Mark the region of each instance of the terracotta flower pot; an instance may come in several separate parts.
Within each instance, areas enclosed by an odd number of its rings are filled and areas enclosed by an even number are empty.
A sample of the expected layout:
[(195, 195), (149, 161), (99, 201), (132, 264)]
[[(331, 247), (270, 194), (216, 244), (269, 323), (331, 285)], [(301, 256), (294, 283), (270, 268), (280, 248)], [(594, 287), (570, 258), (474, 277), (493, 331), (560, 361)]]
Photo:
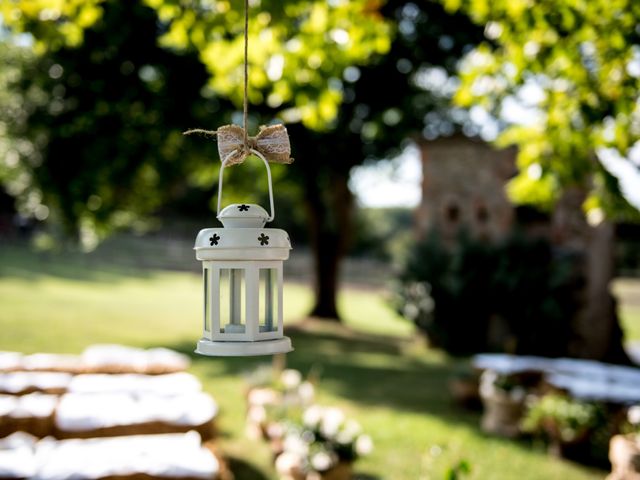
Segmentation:
[(490, 396), (482, 396), (482, 402), (484, 407), (484, 411), (481, 423), (481, 427), (484, 432), (504, 437), (513, 438), (517, 437), (520, 433), (520, 424), (524, 411), (524, 402), (521, 400), (515, 400), (503, 393), (497, 393)]
[(607, 478), (607, 480), (640, 480), (640, 437), (637, 435), (614, 435), (610, 441), (609, 456), (612, 466), (612, 472)]

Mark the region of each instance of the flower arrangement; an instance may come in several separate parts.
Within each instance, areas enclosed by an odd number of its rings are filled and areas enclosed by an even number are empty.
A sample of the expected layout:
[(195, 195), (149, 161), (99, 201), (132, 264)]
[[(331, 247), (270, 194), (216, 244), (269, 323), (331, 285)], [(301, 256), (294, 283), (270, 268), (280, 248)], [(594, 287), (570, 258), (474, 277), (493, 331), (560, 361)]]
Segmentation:
[(258, 368), (248, 379), (250, 385), (247, 394), (247, 430), (250, 435), (268, 440), (274, 455), (276, 469), (280, 478), (284, 480), (346, 480), (351, 478), (351, 466), (354, 461), (372, 451), (373, 443), (370, 437), (362, 433), (360, 425), (353, 420), (347, 418), (343, 411), (337, 408), (314, 405), (316, 375), (314, 371), (305, 379), (298, 370), (286, 369), (278, 372), (271, 368)]
[(276, 468), (281, 478), (302, 479), (308, 480), (322, 478), (350, 478), (351, 470), (351, 465), (357, 458), (369, 454), (373, 448), (373, 443), (370, 437), (362, 433), (360, 425), (353, 420), (347, 419), (342, 410), (332, 407), (323, 407), (315, 405), (304, 410), (301, 422), (290, 421), (285, 425), (281, 451), (276, 460)]
[(552, 393), (544, 396), (530, 406), (522, 422), (523, 431), (543, 436), (550, 442), (550, 451), (555, 454), (564, 456), (564, 449), (568, 446), (575, 445), (585, 442), (590, 434), (602, 423), (602, 414), (601, 409), (597, 404), (574, 399), (562, 394)]
[(491, 370), (486, 370), (481, 374), (479, 391), (484, 409), (481, 425), (482, 430), (488, 433), (504, 437), (514, 438), (520, 435), (520, 425), (524, 411), (527, 388), (527, 384), (522, 376), (501, 374)]

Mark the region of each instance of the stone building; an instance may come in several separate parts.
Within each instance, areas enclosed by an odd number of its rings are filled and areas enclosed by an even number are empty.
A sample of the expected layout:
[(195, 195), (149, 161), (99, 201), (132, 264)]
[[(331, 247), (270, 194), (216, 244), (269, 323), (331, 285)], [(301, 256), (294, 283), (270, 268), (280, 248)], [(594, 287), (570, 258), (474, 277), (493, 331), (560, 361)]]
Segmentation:
[[(460, 135), (423, 142), (420, 146), (423, 173), (422, 186), (422, 199), (415, 216), (416, 233), (421, 236), (436, 229), (448, 244), (455, 243), (458, 233), (465, 230), (473, 237), (495, 241), (512, 233), (517, 221), (519, 227), (525, 227), (525, 232), (539, 237), (542, 231), (558, 253), (573, 258), (575, 274), (579, 279), (572, 293), (578, 304), (571, 322), (574, 334), (567, 352), (569, 356), (619, 363), (628, 363), (629, 359), (623, 348), (621, 328), (616, 313), (616, 302), (610, 290), (610, 283), (614, 275), (614, 224), (603, 220), (598, 226), (589, 225), (583, 211), (583, 206), (588, 194), (587, 186), (567, 188), (563, 191), (549, 218), (541, 226), (534, 223), (533, 227), (522, 216), (522, 209), (516, 219), (516, 208), (508, 199), (505, 188), (508, 181), (517, 173), (515, 148), (500, 150), (483, 141)], [(496, 328), (492, 325), (488, 336), (495, 339), (508, 332), (503, 328)]]
[(459, 135), (425, 142), (420, 145), (423, 174), (422, 185), (422, 200), (416, 211), (416, 228), (419, 236), (436, 228), (447, 241), (453, 241), (461, 230), (465, 229), (471, 236), (496, 240), (511, 232), (514, 219), (514, 206), (506, 196), (505, 183), (516, 174), (515, 158), (516, 154), (515, 149), (498, 150), (494, 147), (481, 140)]

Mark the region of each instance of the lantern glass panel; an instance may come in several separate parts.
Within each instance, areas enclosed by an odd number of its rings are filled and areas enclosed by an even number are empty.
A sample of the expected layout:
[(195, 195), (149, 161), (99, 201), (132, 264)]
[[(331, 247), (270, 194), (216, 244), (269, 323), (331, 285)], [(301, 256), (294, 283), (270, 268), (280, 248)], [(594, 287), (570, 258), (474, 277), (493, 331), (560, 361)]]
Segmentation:
[(242, 334), (246, 332), (245, 320), (246, 316), (244, 299), (246, 298), (245, 287), (245, 273), (244, 269), (237, 269), (220, 269), (220, 333), (227, 333)]
[(210, 302), (211, 293), (210, 290), (209, 275), (209, 271), (208, 267), (203, 269), (204, 291), (204, 330), (207, 332), (211, 332)]
[(260, 269), (259, 278), (260, 283), (259, 288), (259, 332), (272, 332), (278, 330), (278, 313), (279, 309), (278, 302), (278, 269)]

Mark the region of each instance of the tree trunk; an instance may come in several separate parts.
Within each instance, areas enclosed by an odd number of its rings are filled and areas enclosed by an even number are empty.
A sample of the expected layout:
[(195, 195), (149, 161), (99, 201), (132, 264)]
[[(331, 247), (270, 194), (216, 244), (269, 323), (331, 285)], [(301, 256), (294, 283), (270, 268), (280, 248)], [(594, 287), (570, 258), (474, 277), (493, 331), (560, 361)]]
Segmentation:
[(337, 294), (339, 285), (340, 265), (350, 241), (354, 198), (348, 187), (348, 173), (334, 173), (331, 178), (331, 188), (324, 192), (319, 191), (318, 184), (314, 182), (313, 186), (309, 185), (306, 191), (308, 214), (310, 225), (315, 273), (314, 284), (315, 294), (314, 305), (310, 313), (311, 316), (334, 321), (341, 321), (337, 306)]
[(616, 302), (610, 291), (610, 283), (614, 276), (614, 225), (605, 220), (595, 227), (591, 227), (587, 222), (582, 206), (587, 194), (587, 188), (573, 187), (564, 192), (554, 211), (552, 225), (554, 240), (559, 246), (576, 255), (577, 267), (584, 283), (578, 298), (580, 306), (574, 320), (574, 326), (577, 336), (570, 348), (570, 353), (577, 357), (616, 363), (630, 363), (623, 347), (623, 337), (616, 311)]
[(315, 279), (315, 294), (314, 305), (310, 313), (311, 316), (329, 320), (340, 321), (340, 316), (337, 309), (337, 293), (338, 289), (340, 257), (337, 250), (339, 241), (336, 234), (329, 232), (321, 232), (315, 240), (319, 243), (314, 249)]

